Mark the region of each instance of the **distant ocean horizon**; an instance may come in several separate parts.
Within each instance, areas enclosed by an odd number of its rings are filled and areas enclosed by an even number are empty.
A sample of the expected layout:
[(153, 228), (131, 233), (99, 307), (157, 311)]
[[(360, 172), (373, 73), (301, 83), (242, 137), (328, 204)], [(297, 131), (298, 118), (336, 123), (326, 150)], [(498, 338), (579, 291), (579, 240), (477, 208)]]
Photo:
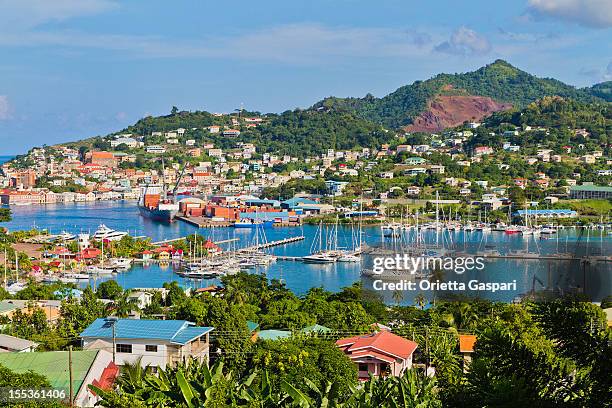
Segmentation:
[(2, 164), (14, 158), (16, 156), (0, 156), (0, 164)]

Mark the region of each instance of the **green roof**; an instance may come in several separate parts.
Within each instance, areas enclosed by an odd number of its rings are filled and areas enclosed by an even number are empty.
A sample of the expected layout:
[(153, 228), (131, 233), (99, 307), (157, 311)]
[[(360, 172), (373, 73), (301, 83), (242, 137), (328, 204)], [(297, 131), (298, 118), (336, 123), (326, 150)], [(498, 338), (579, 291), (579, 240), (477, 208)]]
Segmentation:
[(570, 191), (584, 191), (603, 192), (612, 192), (612, 187), (608, 186), (585, 185), (584, 185), (581, 185), (577, 186), (572, 186), (570, 187)]
[(247, 320), (247, 327), (250, 332), (252, 332), (258, 329), (259, 328), (259, 324), (255, 322)]
[[(23, 373), (30, 370), (46, 377), (50, 383), (52, 388), (61, 389), (69, 392), (69, 360), (67, 351), (54, 351), (52, 352), (34, 352), (12, 353), (0, 353), (0, 365), (18, 373)], [(89, 350), (85, 351), (72, 351), (73, 380), (74, 392), (76, 394), (81, 387), (88, 373), (90, 368), (95, 360), (99, 350)]]

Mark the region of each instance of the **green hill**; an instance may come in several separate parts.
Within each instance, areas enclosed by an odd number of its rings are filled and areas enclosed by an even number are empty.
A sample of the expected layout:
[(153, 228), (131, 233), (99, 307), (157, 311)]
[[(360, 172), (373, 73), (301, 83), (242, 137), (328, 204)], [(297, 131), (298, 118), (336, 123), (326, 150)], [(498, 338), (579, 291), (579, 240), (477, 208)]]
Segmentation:
[(589, 92), (593, 95), (612, 103), (612, 81), (608, 81), (601, 83), (597, 84), (589, 88)]
[(591, 102), (599, 100), (597, 92), (589, 88), (579, 89), (554, 79), (537, 77), (521, 70), (502, 60), (498, 60), (475, 71), (458, 74), (440, 74), (425, 81), (417, 81), (412, 84), (401, 87), (392, 93), (382, 98), (376, 98), (370, 95), (363, 98), (327, 98), (315, 104), (313, 108), (324, 107), (355, 112), (360, 117), (378, 122), (391, 127), (400, 127), (412, 123), (412, 119), (426, 110), (428, 102), (438, 95), (469, 95), (489, 97), (499, 102), (511, 103), (515, 107), (521, 108), (542, 97), (556, 95), (584, 102)]

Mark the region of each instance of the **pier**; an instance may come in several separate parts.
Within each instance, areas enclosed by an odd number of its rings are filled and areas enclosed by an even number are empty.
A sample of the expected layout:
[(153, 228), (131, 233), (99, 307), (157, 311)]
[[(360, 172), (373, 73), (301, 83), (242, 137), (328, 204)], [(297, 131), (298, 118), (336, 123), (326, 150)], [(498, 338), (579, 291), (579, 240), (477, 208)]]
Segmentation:
[(178, 215), (174, 218), (199, 228), (220, 227), (230, 227), (234, 223), (227, 221), (215, 221), (210, 218), (206, 217), (194, 217), (178, 216)]
[[(183, 237), (182, 237), (164, 240), (151, 243), (151, 245), (158, 246), (159, 246), (186, 239), (188, 237), (187, 236)], [(239, 241), (239, 238), (232, 238), (230, 239), (229, 239), (213, 242), (218, 245), (228, 243)]]
[[(227, 227), (233, 227), (234, 222), (225, 220), (221, 221), (216, 221), (208, 217), (200, 216), (197, 217), (193, 216), (188, 217), (184, 216), (178, 216), (178, 215), (174, 218), (199, 228)], [(291, 227), (300, 226), (299, 222), (284, 221), (282, 222), (275, 222), (274, 225), (276, 227)]]
[(294, 236), (296, 237), (291, 237), (280, 240), (274, 241), (252, 246), (239, 249), (236, 250), (237, 253), (251, 252), (256, 251), (262, 249), (288, 244), (304, 240), (306, 238), (303, 236)]

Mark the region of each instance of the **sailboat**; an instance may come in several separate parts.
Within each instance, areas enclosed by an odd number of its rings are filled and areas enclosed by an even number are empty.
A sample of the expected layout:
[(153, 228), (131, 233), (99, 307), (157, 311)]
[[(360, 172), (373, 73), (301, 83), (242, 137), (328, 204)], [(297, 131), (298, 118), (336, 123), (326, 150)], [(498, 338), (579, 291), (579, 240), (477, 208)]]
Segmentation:
[(89, 265), (86, 270), (88, 274), (104, 275), (108, 275), (116, 273), (116, 269), (110, 267), (104, 266), (104, 239), (101, 242), (101, 261), (99, 265)]
[(323, 232), (322, 221), (321, 221), (317, 230), (318, 234), (318, 238), (319, 250), (315, 252), (314, 247), (317, 242), (316, 238), (313, 242), (311, 246), (311, 254), (301, 258), (304, 263), (325, 264), (335, 263), (338, 258), (334, 256), (328, 251), (323, 249)]

